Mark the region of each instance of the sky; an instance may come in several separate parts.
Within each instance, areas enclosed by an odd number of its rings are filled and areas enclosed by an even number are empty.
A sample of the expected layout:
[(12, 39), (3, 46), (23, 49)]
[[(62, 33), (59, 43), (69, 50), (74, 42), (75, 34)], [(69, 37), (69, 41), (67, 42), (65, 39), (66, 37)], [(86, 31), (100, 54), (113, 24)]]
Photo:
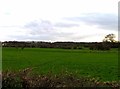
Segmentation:
[(46, 41), (51, 42), (60, 41), (64, 41), (85, 42), (101, 42), (104, 38), (107, 35), (112, 33), (116, 35), (116, 40), (118, 40), (118, 4), (119, 0), (0, 0), (0, 41)]

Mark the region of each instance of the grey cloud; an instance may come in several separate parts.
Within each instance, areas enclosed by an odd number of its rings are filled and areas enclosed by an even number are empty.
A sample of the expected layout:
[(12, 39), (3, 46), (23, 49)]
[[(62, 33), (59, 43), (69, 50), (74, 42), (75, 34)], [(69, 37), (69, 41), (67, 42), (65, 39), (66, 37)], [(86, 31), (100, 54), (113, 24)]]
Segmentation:
[(109, 14), (95, 13), (88, 13), (86, 14), (82, 14), (81, 16), (77, 17), (65, 18), (65, 20), (73, 21), (78, 22), (83, 22), (87, 24), (88, 25), (96, 25), (100, 28), (106, 29), (109, 30), (117, 30), (117, 26), (118, 28), (117, 24), (118, 20), (117, 21), (118, 17), (116, 14)]
[(69, 36), (70, 36), (74, 33), (66, 32), (61, 32), (60, 29), (64, 28), (68, 28), (76, 26), (79, 26), (77, 24), (67, 23), (63, 22), (65, 23), (61, 22), (55, 23), (54, 24), (51, 22), (47, 20), (37, 20), (33, 21), (29, 23), (27, 23), (24, 27), (27, 31), (27, 33), (28, 35), (20, 37), (21, 36), (15, 38), (20, 38), (17, 40), (23, 39), (27, 39), (25, 40), (29, 39), (44, 40), (52, 40), (62, 38)]
[[(68, 23), (62, 22), (58, 22), (53, 24), (53, 23), (47, 20), (37, 20), (33, 21), (29, 23), (28, 23), (23, 27), (28, 29), (28, 33), (32, 35), (38, 35), (47, 34), (56, 35), (60, 36), (57, 34), (60, 34), (57, 30), (59, 29), (59, 30), (63, 28), (68, 28), (80, 26), (78, 24), (70, 23), (66, 22)], [(67, 33), (62, 33), (62, 34), (66, 34)], [(69, 35), (69, 32), (68, 33)]]
[(55, 23), (54, 24), (47, 20), (37, 20), (33, 21), (29, 23), (28, 23), (23, 27), (35, 30), (48, 30), (46, 31), (51, 30), (58, 28), (65, 28), (78, 27), (79, 25), (80, 24), (71, 23), (65, 22), (67, 23), (63, 22), (59, 22)]
[(36, 20), (38, 21), (33, 21), (29, 23), (28, 23), (23, 27), (30, 29), (32, 31), (29, 33), (36, 34), (46, 32), (53, 30), (53, 26), (51, 22), (50, 21), (40, 20)]
[[(21, 39), (28, 40), (39, 40), (52, 41), (56, 41), (60, 40), (58, 41), (64, 40), (69, 41), (69, 40), (73, 41), (71, 40), (78, 41), (83, 40), (90, 37), (94, 36), (93, 34), (91, 35), (87, 35), (83, 36), (81, 33), (81, 35), (77, 35), (73, 32), (65, 31), (59, 29), (66, 28), (68, 28), (80, 26), (78, 22), (77, 24), (76, 25), (76, 20), (77, 22), (82, 21), (80, 20), (87, 22), (85, 23), (94, 25), (93, 22), (96, 24), (96, 23), (97, 20), (95, 20), (88, 18), (90, 19), (85, 18), (87, 15), (86, 16), (73, 18), (66, 18), (73, 21), (75, 21), (75, 22), (69, 22), (69, 21), (65, 23), (66, 22), (61, 22), (53, 23), (47, 20), (36, 20), (26, 24), (24, 27), (27, 32), (28, 33), (25, 33), (29, 35), (25, 35), (22, 36), (18, 35), (11, 38), (17, 38), (17, 40), (23, 40)], [(99, 24), (102, 22), (98, 22), (97, 24)], [(90, 23), (91, 21), (92, 23)]]

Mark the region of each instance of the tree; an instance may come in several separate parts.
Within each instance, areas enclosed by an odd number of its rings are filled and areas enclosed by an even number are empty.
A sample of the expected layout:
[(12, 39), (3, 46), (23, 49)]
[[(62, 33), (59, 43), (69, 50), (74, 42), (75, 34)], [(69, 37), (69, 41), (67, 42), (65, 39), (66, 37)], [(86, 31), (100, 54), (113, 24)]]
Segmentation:
[(108, 36), (107, 34), (103, 40), (103, 42), (116, 42), (116, 40), (114, 38), (116, 37), (115, 34), (108, 34)]

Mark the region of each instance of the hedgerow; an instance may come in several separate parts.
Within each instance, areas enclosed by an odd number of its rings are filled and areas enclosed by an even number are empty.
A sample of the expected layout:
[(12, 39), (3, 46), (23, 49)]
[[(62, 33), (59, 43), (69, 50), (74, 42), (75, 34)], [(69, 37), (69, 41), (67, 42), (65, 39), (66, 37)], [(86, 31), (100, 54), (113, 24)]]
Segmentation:
[(32, 88), (36, 89), (51, 88), (62, 88), (66, 87), (71, 88), (90, 87), (103, 87), (112, 89), (116, 89), (120, 88), (120, 81), (116, 81), (108, 82), (110, 81), (104, 82), (102, 82), (97, 79), (89, 77), (78, 77), (76, 76), (72, 73), (67, 72), (63, 72), (57, 75), (53, 75), (52, 73), (36, 75), (32, 73), (31, 74), (32, 70), (31, 68), (27, 68), (23, 70), (18, 72), (8, 71), (2, 73), (2, 89), (34, 89)]

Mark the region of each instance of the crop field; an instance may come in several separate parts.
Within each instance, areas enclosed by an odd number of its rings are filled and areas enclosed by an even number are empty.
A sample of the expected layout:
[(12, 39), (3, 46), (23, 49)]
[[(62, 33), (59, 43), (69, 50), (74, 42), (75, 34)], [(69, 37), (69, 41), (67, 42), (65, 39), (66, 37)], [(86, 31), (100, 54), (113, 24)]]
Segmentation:
[(57, 74), (63, 71), (66, 71), (74, 73), (78, 75), (79, 76), (89, 76), (97, 78), (99, 77), (101, 81), (111, 81), (118, 80), (118, 49), (112, 49), (109, 51), (92, 51), (86, 48), (82, 49), (64, 49), (46, 48), (24, 48), (23, 51), (20, 47), (19, 49), (13, 48), (3, 48), (2, 51), (2, 65), (3, 71), (9, 70), (14, 71), (16, 71), (27, 68), (33, 68), (33, 71), (37, 73), (42, 73), (44, 74), (48, 72), (52, 71), (52, 73)]

